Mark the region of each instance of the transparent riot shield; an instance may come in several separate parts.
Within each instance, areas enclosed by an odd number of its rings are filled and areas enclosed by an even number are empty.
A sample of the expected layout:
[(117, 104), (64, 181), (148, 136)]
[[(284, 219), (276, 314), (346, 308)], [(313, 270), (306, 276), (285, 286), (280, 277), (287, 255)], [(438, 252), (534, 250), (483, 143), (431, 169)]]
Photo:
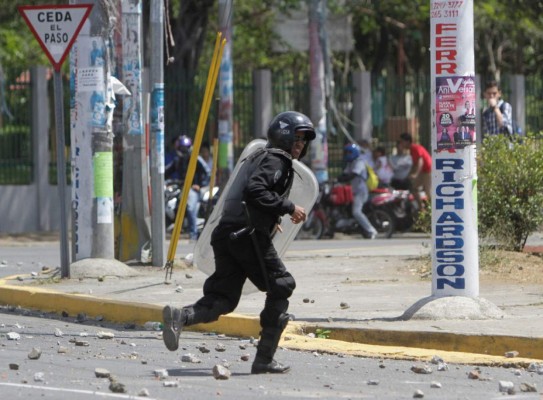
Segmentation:
[[(256, 139), (249, 143), (243, 151), (202, 232), (196, 244), (194, 251), (194, 263), (196, 267), (209, 276), (215, 271), (214, 256), (212, 247), (210, 243), (212, 232), (218, 224), (222, 213), (224, 202), (235, 178), (246, 158), (266, 145), (266, 141), (261, 139)], [(312, 171), (302, 163), (293, 159), (293, 166), (295, 173), (293, 184), (288, 198), (296, 204), (304, 207), (307, 213), (312, 209), (318, 195), (318, 183)], [(296, 236), (303, 224), (293, 224), (287, 216), (282, 219), (281, 225), (283, 233), (278, 232), (274, 237), (273, 241), (275, 249), (280, 257), (284, 255), (290, 244)], [(246, 293), (256, 291), (256, 287), (248, 281), (245, 286), (244, 291)]]

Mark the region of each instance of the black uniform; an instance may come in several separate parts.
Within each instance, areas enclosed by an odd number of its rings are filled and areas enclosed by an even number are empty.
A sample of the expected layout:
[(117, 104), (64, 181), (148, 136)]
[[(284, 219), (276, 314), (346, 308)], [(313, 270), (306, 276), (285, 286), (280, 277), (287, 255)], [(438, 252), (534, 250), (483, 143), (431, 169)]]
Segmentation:
[(247, 204), (267, 274), (264, 276), (250, 236), (244, 235), (234, 240), (230, 238), (230, 233), (237, 231), (245, 226), (247, 222), (241, 215), (229, 215), (227, 209), (212, 235), (211, 244), (214, 251), (216, 270), (204, 283), (204, 296), (193, 305), (185, 308), (187, 315), (186, 325), (215, 321), (222, 315), (233, 311), (239, 302), (243, 286), (247, 278), (261, 291), (267, 291), (266, 279), (269, 285), (264, 308), (260, 315), (262, 330), (257, 355), (271, 363), (281, 335), (288, 321), (288, 300), (295, 287), (295, 281), (277, 254), (272, 242), (272, 233), (281, 216), (293, 213), (295, 204), (287, 198), (293, 179), (293, 170), (290, 155), (279, 150), (266, 150), (263, 155), (252, 164), (254, 168), (249, 174), (243, 196)]
[[(292, 152), (300, 159), (306, 154), (309, 142), (317, 137), (312, 123), (308, 117), (295, 111), (284, 111), (273, 118), (267, 132), (268, 142), (266, 148), (255, 152), (244, 160), (224, 198), (221, 220), (211, 235), (211, 243), (214, 253), (216, 270), (204, 283), (204, 296), (194, 304), (180, 309), (168, 305), (163, 308), (163, 340), (169, 350), (174, 351), (178, 349), (179, 336), (184, 326), (217, 320), (219, 316), (233, 311), (239, 302), (243, 286), (247, 278), (267, 294), (264, 307), (260, 315), (262, 329), (255, 359), (250, 373), (284, 373), (290, 368), (277, 362), (273, 358), (282, 333), (288, 322), (288, 300), (296, 286), (295, 281), (278, 256), (272, 242), (272, 235), (282, 216), (286, 214), (296, 215), (296, 224), (304, 214), (288, 198), (293, 179)], [(243, 202), (245, 202), (254, 232), (246, 235), (240, 234), (248, 224)], [(300, 141), (305, 144), (300, 151)], [(234, 232), (237, 238), (230, 238)]]

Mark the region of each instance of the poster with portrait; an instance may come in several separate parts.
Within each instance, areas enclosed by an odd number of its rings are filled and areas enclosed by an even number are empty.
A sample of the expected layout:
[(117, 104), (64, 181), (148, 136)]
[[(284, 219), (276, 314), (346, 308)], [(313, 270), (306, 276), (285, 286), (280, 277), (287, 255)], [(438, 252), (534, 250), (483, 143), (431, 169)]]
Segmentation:
[(475, 123), (476, 96), (475, 89), (475, 81), (473, 76), (454, 76), (450, 77), (436, 77), (436, 123), (437, 131), (436, 138), (437, 142), (436, 147), (438, 151), (446, 150), (453, 151), (457, 149), (462, 149), (474, 143), (476, 138)]

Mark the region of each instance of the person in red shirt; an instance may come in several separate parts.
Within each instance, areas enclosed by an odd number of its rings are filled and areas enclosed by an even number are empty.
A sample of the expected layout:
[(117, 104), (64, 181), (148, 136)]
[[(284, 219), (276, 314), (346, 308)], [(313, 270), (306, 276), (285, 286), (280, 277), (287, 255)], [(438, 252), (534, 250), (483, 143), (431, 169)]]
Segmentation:
[(404, 132), (399, 136), (399, 147), (402, 149), (409, 150), (413, 161), (409, 177), (412, 183), (411, 189), (421, 209), (424, 206), (421, 201), (419, 188), (422, 187), (429, 201), (430, 200), (431, 190), (431, 177), (432, 161), (431, 156), (428, 152), (422, 145), (413, 143), (412, 134)]

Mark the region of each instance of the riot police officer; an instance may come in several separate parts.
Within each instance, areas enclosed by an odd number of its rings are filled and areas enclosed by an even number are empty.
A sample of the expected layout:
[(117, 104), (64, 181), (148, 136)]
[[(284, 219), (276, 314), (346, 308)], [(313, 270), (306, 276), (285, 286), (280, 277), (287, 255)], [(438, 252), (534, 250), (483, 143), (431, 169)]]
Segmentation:
[[(296, 286), (295, 281), (279, 257), (272, 243), (272, 237), (283, 215), (289, 214), (294, 225), (303, 222), (306, 217), (306, 210), (290, 201), (288, 196), (294, 177), (292, 159), (300, 159), (306, 154), (309, 142), (316, 137), (313, 125), (308, 116), (292, 111), (286, 111), (274, 117), (268, 129), (266, 148), (256, 151), (247, 158), (235, 177), (232, 185), (226, 196), (220, 221), (212, 235), (211, 240), (215, 261), (215, 271), (206, 281), (203, 288), (204, 296), (194, 304), (179, 309), (168, 305), (163, 310), (163, 340), (169, 350), (174, 351), (178, 349), (179, 336), (184, 326), (215, 321), (222, 315), (232, 312), (238, 305), (244, 284), (247, 278), (260, 290), (266, 293), (265, 305), (260, 315), (261, 331), (256, 356), (251, 369), (253, 374), (286, 372), (291, 368), (274, 360), (280, 337), (288, 322), (288, 300)], [(242, 232), (247, 223), (247, 213), (253, 224), (253, 237), (242, 235), (234, 239), (231, 233)], [(246, 211), (241, 205), (246, 203)]]

